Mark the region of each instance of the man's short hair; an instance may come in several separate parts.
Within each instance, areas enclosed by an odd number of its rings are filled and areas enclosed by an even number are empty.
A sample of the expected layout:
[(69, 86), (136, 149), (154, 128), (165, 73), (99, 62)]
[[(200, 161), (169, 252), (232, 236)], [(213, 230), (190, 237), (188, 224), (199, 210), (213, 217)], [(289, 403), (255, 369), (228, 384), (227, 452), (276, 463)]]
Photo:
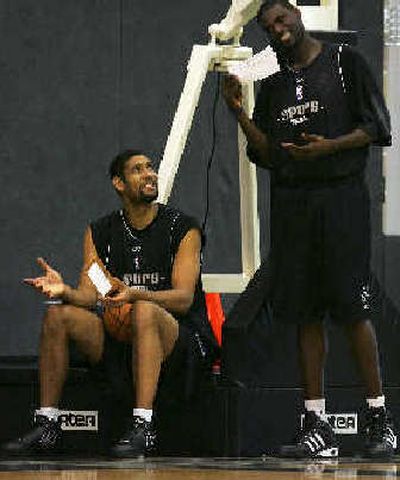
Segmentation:
[(261, 22), (260, 21), (265, 11), (269, 10), (271, 8), (277, 4), (278, 4), (290, 10), (296, 9), (295, 8), (295, 6), (288, 0), (264, 0), (258, 11), (257, 16), (257, 22)]
[(124, 170), (126, 162), (133, 156), (143, 156), (147, 155), (142, 151), (137, 149), (126, 149), (114, 157), (109, 167), (109, 175), (111, 179), (117, 176), (124, 180)]

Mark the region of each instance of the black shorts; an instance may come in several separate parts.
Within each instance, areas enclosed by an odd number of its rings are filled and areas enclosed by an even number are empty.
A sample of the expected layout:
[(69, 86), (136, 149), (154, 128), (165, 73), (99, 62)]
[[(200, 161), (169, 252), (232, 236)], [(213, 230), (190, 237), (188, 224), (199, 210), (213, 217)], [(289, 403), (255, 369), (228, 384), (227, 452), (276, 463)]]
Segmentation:
[(299, 323), (322, 320), (327, 312), (332, 319), (339, 321), (352, 321), (369, 318), (370, 302), (370, 212), (368, 191), (361, 179), (351, 179), (330, 186), (308, 187), (274, 187), (271, 201), (271, 239), (270, 266), (272, 270), (271, 301), (274, 318), (284, 321)]

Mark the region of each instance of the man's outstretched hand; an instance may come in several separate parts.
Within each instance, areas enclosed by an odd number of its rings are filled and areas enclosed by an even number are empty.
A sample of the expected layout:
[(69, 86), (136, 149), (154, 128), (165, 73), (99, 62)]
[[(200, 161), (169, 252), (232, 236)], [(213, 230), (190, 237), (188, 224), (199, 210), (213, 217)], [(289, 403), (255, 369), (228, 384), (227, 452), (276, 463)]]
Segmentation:
[(22, 281), (27, 284), (32, 286), (39, 291), (45, 295), (50, 298), (61, 298), (65, 291), (66, 286), (61, 275), (55, 270), (41, 257), (37, 258), (38, 265), (42, 268), (44, 275), (39, 277), (33, 278), (26, 278)]
[(307, 134), (303, 133), (301, 138), (307, 143), (304, 145), (297, 145), (294, 143), (289, 143), (285, 142), (281, 143), (282, 148), (289, 152), (291, 156), (295, 158), (302, 159), (310, 159), (318, 157), (323, 156), (334, 154), (337, 150), (335, 142), (331, 139), (327, 139), (323, 136), (311, 134)]

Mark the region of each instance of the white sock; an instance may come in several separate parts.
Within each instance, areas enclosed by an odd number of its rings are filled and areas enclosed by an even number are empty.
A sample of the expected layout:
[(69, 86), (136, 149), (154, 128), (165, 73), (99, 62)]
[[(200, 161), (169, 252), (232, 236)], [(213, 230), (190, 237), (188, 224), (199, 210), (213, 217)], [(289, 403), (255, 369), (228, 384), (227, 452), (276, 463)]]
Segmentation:
[(319, 399), (305, 400), (305, 408), (307, 411), (311, 411), (315, 413), (316, 415), (321, 416), (325, 414), (325, 398), (323, 398)]
[(60, 413), (59, 409), (56, 407), (41, 407), (40, 409), (36, 410), (36, 414), (40, 415), (45, 416), (51, 420), (55, 421), (57, 420)]
[(385, 397), (386, 396), (382, 395), (374, 398), (367, 398), (366, 400), (368, 407), (377, 408), (385, 407)]
[(152, 409), (138, 408), (133, 408), (133, 416), (137, 416), (142, 418), (147, 422), (151, 422), (152, 418), (153, 411)]

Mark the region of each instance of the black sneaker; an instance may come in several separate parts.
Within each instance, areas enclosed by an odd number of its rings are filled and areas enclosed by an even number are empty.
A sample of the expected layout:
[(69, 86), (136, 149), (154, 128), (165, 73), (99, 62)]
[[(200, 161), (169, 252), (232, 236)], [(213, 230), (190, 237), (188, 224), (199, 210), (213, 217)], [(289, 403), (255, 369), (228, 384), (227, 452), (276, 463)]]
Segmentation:
[(313, 412), (306, 412), (303, 426), (296, 438), (295, 442), (291, 445), (282, 446), (280, 452), (281, 456), (289, 458), (315, 458), (319, 457), (328, 458), (334, 458), (338, 456), (339, 449), (336, 437), (329, 423), (323, 420)]
[(32, 452), (53, 453), (57, 448), (62, 435), (60, 420), (53, 420), (41, 415), (36, 415), (35, 424), (33, 429), (23, 436), (4, 444), (1, 449), (4, 454), (22, 454)]
[(370, 406), (367, 410), (364, 430), (365, 440), (365, 454), (371, 458), (387, 458), (393, 456), (397, 447), (397, 436), (394, 431), (394, 427), (390, 415), (384, 407), (374, 408)]
[(152, 423), (147, 421), (140, 417), (136, 416), (129, 420), (126, 432), (120, 439), (111, 449), (111, 455), (118, 457), (132, 457), (149, 456), (155, 452), (156, 444), (156, 433)]

